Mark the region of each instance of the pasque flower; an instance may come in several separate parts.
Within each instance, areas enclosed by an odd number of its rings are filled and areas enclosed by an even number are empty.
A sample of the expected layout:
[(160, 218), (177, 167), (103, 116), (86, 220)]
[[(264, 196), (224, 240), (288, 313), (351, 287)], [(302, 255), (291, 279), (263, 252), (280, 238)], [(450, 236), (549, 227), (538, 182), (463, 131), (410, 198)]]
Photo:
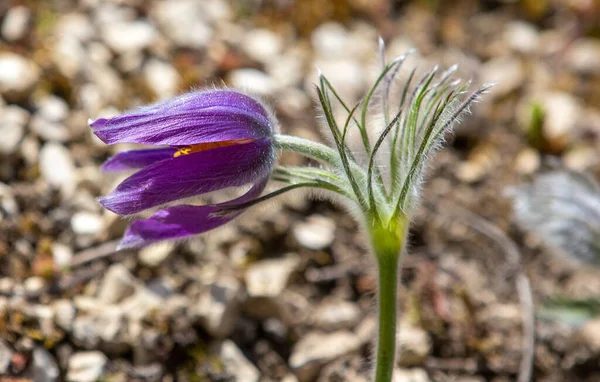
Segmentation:
[[(324, 121), (332, 139), (330, 146), (302, 138), (274, 133), (276, 122), (264, 106), (249, 96), (229, 90), (216, 90), (190, 93), (165, 102), (138, 109), (110, 119), (100, 119), (91, 123), (94, 133), (107, 144), (123, 142), (156, 145), (160, 148), (123, 152), (108, 160), (103, 167), (109, 171), (136, 168), (141, 169), (122, 183), (109, 195), (100, 199), (103, 207), (122, 215), (129, 215), (173, 201), (226, 188), (253, 185), (243, 196), (224, 203), (198, 206), (185, 204), (160, 209), (148, 219), (133, 221), (120, 244), (125, 247), (141, 247), (157, 241), (182, 238), (204, 232), (224, 224), (236, 217), (248, 207), (291, 190), (304, 187), (325, 190), (327, 195), (338, 194), (360, 224), (378, 265), (379, 283), (379, 319), (375, 382), (391, 382), (395, 365), (398, 265), (405, 249), (409, 226), (419, 201), (428, 159), (442, 143), (445, 135), (490, 86), (486, 85), (467, 95), (469, 84), (453, 78), (457, 68), (453, 67), (440, 75), (435, 67), (417, 81), (414, 68), (405, 82), (398, 81), (398, 74), (408, 56), (401, 56), (388, 63), (384, 60), (385, 45), (380, 40), (382, 71), (361, 101), (355, 105), (347, 104), (324, 75), (320, 74), (316, 90)], [(294, 152), (314, 160), (319, 165), (303, 166), (275, 166), (275, 149)], [(267, 195), (260, 196), (269, 178), (284, 185)], [(358, 132), (362, 146), (357, 149), (349, 144), (349, 136)], [(344, 119), (338, 119), (334, 109), (347, 111)]]
[(100, 198), (99, 202), (106, 208), (120, 215), (130, 215), (174, 201), (231, 187), (252, 186), (245, 194), (228, 202), (212, 205), (179, 205), (160, 209), (147, 219), (133, 221), (121, 241), (121, 247), (141, 247), (158, 241), (183, 238), (201, 233), (222, 225), (238, 216), (244, 208), (231, 208), (247, 203), (260, 195), (265, 187), (276, 158), (273, 140), (276, 123), (265, 107), (255, 99), (245, 94), (230, 90), (208, 90), (191, 92), (166, 101), (132, 110), (112, 118), (101, 118), (89, 123), (95, 135), (107, 144), (124, 143), (135, 143), (151, 145), (157, 147), (122, 152), (109, 159), (102, 167), (106, 171), (140, 169), (125, 180), (110, 194)]

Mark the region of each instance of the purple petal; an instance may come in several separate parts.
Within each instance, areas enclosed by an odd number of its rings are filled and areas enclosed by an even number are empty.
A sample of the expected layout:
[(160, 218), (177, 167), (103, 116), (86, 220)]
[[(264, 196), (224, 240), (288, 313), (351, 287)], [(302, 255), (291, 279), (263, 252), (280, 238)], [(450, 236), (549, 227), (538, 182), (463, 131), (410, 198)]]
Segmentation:
[(95, 135), (108, 145), (120, 142), (159, 145), (188, 145), (206, 142), (212, 142), (242, 139), (260, 139), (271, 135), (273, 128), (267, 112), (263, 106), (254, 99), (244, 94), (227, 90), (213, 90), (187, 93), (169, 100), (136, 109), (112, 118), (100, 118), (90, 124)]
[(122, 171), (142, 168), (159, 161), (172, 158), (177, 151), (177, 148), (161, 148), (159, 149), (150, 149), (134, 150), (121, 152), (110, 158), (102, 165), (102, 171), (110, 172), (117, 171)]
[(120, 244), (118, 249), (135, 247), (140, 248), (159, 241), (179, 239), (203, 233), (223, 225), (239, 216), (244, 210), (233, 210), (225, 214), (218, 214), (220, 206), (241, 204), (252, 200), (260, 195), (265, 187), (268, 179), (266, 177), (254, 185), (249, 191), (240, 197), (231, 201), (215, 205), (196, 206), (186, 205), (171, 207), (159, 210), (148, 219), (138, 220), (132, 223), (126, 232)]
[(265, 138), (251, 143), (233, 145), (211, 149), (160, 161), (145, 167), (125, 180), (110, 194), (98, 200), (106, 208), (118, 214), (123, 215), (133, 214), (165, 203), (230, 187), (239, 186), (253, 182), (269, 173), (275, 158), (275, 154), (270, 139)]

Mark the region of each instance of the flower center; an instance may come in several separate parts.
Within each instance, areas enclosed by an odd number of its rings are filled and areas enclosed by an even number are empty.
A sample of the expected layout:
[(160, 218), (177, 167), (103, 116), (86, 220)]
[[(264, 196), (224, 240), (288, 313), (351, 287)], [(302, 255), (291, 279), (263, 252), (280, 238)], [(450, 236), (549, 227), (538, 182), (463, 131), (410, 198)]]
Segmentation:
[(227, 140), (223, 141), (211, 142), (202, 143), (180, 147), (178, 151), (174, 153), (173, 157), (177, 157), (211, 149), (216, 148), (229, 146), (250, 143), (255, 140), (248, 138), (243, 138), (239, 139)]

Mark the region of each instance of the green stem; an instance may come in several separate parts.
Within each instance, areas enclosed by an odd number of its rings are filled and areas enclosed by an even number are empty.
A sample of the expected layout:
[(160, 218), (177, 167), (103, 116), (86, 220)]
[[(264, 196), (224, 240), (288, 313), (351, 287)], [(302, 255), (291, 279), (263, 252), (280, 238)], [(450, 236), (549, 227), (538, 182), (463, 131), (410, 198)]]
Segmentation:
[(378, 335), (375, 377), (374, 382), (391, 382), (395, 363), (396, 337), (397, 305), (398, 270), (409, 225), (409, 218), (404, 215), (400, 215), (387, 222), (376, 219), (370, 220), (369, 233), (373, 250), (378, 263), (378, 279), (379, 283), (378, 296)]
[(379, 321), (377, 350), (375, 382), (388, 382), (392, 381), (395, 359), (396, 337), (397, 303), (398, 271), (399, 255), (387, 253), (378, 255), (379, 289), (378, 295)]

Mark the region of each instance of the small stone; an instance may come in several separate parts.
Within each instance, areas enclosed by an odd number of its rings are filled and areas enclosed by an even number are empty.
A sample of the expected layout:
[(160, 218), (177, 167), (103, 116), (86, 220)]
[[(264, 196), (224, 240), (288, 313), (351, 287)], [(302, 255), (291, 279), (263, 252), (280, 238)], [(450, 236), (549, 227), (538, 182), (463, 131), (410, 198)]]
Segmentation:
[(335, 237), (335, 223), (330, 219), (321, 215), (312, 215), (307, 218), (306, 221), (296, 224), (293, 228), (293, 233), (295, 238), (299, 244), (306, 248), (314, 250), (322, 250), (329, 247), (332, 244)]
[(406, 324), (401, 324), (398, 330), (397, 337), (397, 356), (396, 356), (398, 365), (405, 367), (418, 366), (423, 365), (426, 359), (429, 355), (432, 349), (432, 344), (428, 333), (421, 328)]
[(232, 340), (224, 340), (220, 349), (220, 357), (226, 372), (234, 376), (234, 380), (248, 382), (258, 382), (260, 378), (259, 370), (249, 361), (244, 356), (244, 355)]
[(138, 287), (133, 295), (121, 302), (120, 306), (129, 320), (133, 320), (138, 321), (149, 318), (152, 313), (164, 307), (165, 303), (165, 299), (145, 287)]
[(571, 69), (583, 75), (596, 75), (600, 74), (600, 40), (593, 38), (581, 38), (572, 43), (566, 55), (566, 60)]
[(0, 93), (8, 100), (15, 100), (24, 98), (27, 94), (34, 86), (38, 82), (41, 72), (39, 67), (32, 61), (15, 53), (3, 52), (0, 55)]
[(212, 40), (213, 34), (213, 29), (209, 26), (204, 18), (209, 15), (205, 11), (204, 3), (192, 0), (172, 0), (168, 2), (156, 2), (150, 13), (157, 21), (164, 33), (178, 46), (195, 49), (203, 48)]
[(394, 371), (393, 382), (430, 382), (431, 380), (427, 373), (424, 369), (416, 368), (412, 368), (410, 369), (397, 369)]
[(142, 249), (138, 252), (138, 257), (141, 263), (147, 266), (152, 267), (156, 267), (162, 263), (174, 251), (175, 245), (171, 242), (166, 242), (146, 247)]
[(258, 95), (265, 96), (272, 95), (275, 89), (275, 83), (269, 76), (260, 70), (249, 68), (244, 68), (242, 69), (237, 69), (230, 72), (227, 77), (227, 82), (231, 84), (231, 86), (238, 88), (245, 89)]
[(98, 300), (105, 304), (114, 304), (123, 301), (124, 299), (133, 295), (136, 289), (136, 281), (127, 268), (123, 264), (117, 263), (111, 266), (106, 272), (98, 292)]
[(492, 87), (489, 93), (495, 98), (501, 98), (508, 95), (522, 86), (525, 80), (525, 73), (521, 59), (514, 57), (499, 57), (490, 60), (484, 64), (481, 70), (481, 80), (485, 83), (495, 83), (495, 86)]
[(291, 275), (297, 268), (300, 262), (299, 256), (293, 254), (289, 254), (285, 258), (264, 260), (259, 261), (251, 264), (246, 271), (245, 277), (249, 297), (275, 297), (279, 295), (286, 286)]
[(66, 379), (70, 381), (85, 382), (96, 382), (103, 374), (108, 361), (106, 356), (102, 353), (98, 351), (86, 351), (84, 352), (79, 352), (72, 355), (69, 360)]
[(16, 281), (13, 279), (9, 277), (1, 277), (0, 280), (0, 293), (3, 294), (8, 295), (13, 294), (13, 289), (14, 289), (16, 285)]
[(311, 38), (311, 42), (315, 53), (322, 57), (346, 57), (352, 53), (349, 51), (350, 37), (348, 31), (343, 25), (333, 22), (329, 22), (321, 25), (312, 32)]
[(267, 29), (253, 29), (246, 34), (241, 46), (245, 53), (252, 59), (263, 63), (267, 63), (275, 59), (280, 54), (283, 47), (283, 41), (281, 36)]
[(600, 319), (596, 318), (585, 323), (585, 324), (580, 330), (579, 337), (595, 355), (600, 355)]
[(0, 153), (9, 154), (16, 152), (25, 133), (25, 127), (29, 119), (29, 113), (25, 110), (15, 105), (11, 105), (0, 109), (0, 135), (2, 138), (0, 141)]
[[(295, 111), (304, 110), (311, 104), (305, 92), (300, 91), (298, 88), (305, 76), (305, 69), (307, 58), (300, 54), (287, 54), (278, 56), (274, 59), (268, 60), (265, 64), (265, 69), (268, 74), (283, 92), (294, 95), (298, 98), (302, 98), (301, 102), (296, 102), (297, 110)], [(278, 94), (278, 100), (282, 97)], [(281, 107), (278, 102), (278, 108), (282, 108)], [(291, 98), (288, 94), (287, 98)]]
[(4, 339), (0, 339), (0, 375), (7, 375), (9, 367), (11, 363), (11, 360), (13, 356), (13, 352)]
[(580, 145), (570, 148), (563, 156), (563, 161), (566, 167), (571, 170), (579, 172), (584, 172), (592, 167), (598, 163), (597, 150), (591, 146)]
[(9, 42), (13, 42), (22, 39), (28, 31), (28, 26), (31, 19), (31, 11), (26, 6), (14, 6), (16, 7), (9, 8), (5, 15), (1, 31), (2, 37)]
[(69, 129), (61, 122), (55, 122), (49, 121), (40, 117), (36, 115), (32, 118), (30, 126), (31, 126), (31, 131), (35, 133), (39, 137), (47, 141), (52, 141), (65, 142), (69, 140), (71, 136)]
[(558, 150), (564, 149), (570, 141), (569, 137), (572, 133), (582, 112), (579, 101), (573, 96), (566, 93), (553, 92), (543, 95), (541, 98), (544, 115), (544, 120), (542, 128), (544, 138), (547, 139), (553, 149)]
[(311, 88), (307, 86), (318, 82), (318, 71), (322, 72), (340, 95), (347, 102), (352, 102), (358, 99), (363, 93), (367, 84), (365, 70), (359, 62), (352, 58), (346, 58), (338, 59), (326, 58), (317, 60), (313, 63), (318, 69), (313, 74), (306, 77), (304, 84), (306, 88)]
[(57, 269), (62, 269), (66, 268), (70, 266), (73, 255), (73, 250), (69, 246), (59, 243), (53, 243), (51, 250), (54, 264)]
[(525, 148), (518, 153), (515, 159), (515, 169), (519, 174), (526, 175), (530, 175), (536, 172), (539, 168), (541, 164), (541, 159), (540, 155), (538, 151), (532, 148)]
[(95, 37), (95, 28), (93, 23), (90, 23), (89, 17), (86, 14), (71, 12), (66, 14), (61, 15), (56, 24), (54, 30), (57, 36), (61, 38), (67, 36), (81, 42), (87, 42)]
[(52, 51), (53, 60), (61, 73), (69, 79), (73, 79), (80, 71), (86, 59), (87, 53), (81, 41), (69, 35), (67, 35), (58, 39)]
[(355, 351), (360, 347), (360, 340), (355, 334), (345, 331), (341, 331), (329, 334), (318, 332), (310, 332), (295, 345), (289, 360), (289, 364), (300, 381), (310, 381), (314, 380), (322, 366), (342, 356)]
[(59, 122), (65, 120), (69, 113), (69, 107), (65, 100), (59, 97), (55, 96), (48, 96), (42, 100), (37, 102), (38, 114), (43, 118), (48, 121), (55, 122)]
[(57, 326), (64, 330), (68, 332), (72, 330), (74, 320), (76, 311), (73, 302), (65, 299), (55, 301), (52, 305), (52, 308), (54, 312), (54, 320)]
[(179, 74), (173, 66), (165, 62), (155, 59), (151, 59), (144, 65), (144, 73), (145, 81), (156, 95), (160, 98), (166, 98), (174, 96), (178, 91), (181, 79)]
[(36, 295), (42, 292), (45, 286), (45, 282), (43, 278), (35, 276), (34, 276), (27, 278), (24, 283), (24, 287), (25, 291), (27, 294)]
[(40, 155), (40, 171), (45, 180), (49, 182), (51, 186), (58, 187), (67, 195), (71, 194), (75, 188), (75, 165), (68, 149), (59, 143), (49, 142), (42, 147)]
[(71, 220), (71, 227), (76, 234), (87, 235), (95, 235), (103, 231), (104, 227), (104, 221), (101, 216), (90, 212), (82, 211), (74, 214)]
[(222, 338), (226, 337), (232, 333), (239, 315), (243, 298), (243, 289), (237, 279), (230, 277), (221, 277), (208, 286), (202, 294), (196, 304), (192, 309), (195, 314), (199, 317), (201, 323), (207, 332), (213, 336), (218, 338)]
[(331, 301), (322, 303), (314, 314), (315, 325), (322, 329), (330, 331), (332, 330), (349, 329), (355, 326), (361, 318), (361, 311), (357, 304), (347, 301), (339, 301)]
[(58, 381), (60, 375), (60, 371), (56, 362), (53, 357), (45, 348), (38, 346), (33, 350), (32, 357), (32, 362), (30, 372), (34, 381), (39, 382), (51, 382)]
[(514, 21), (507, 23), (504, 32), (504, 39), (509, 46), (516, 51), (526, 54), (531, 54), (535, 52), (539, 45), (539, 33), (534, 25), (521, 21)]
[(105, 43), (114, 51), (121, 54), (139, 51), (149, 47), (157, 37), (157, 31), (152, 25), (144, 21), (135, 21), (131, 22), (116, 22), (105, 25), (102, 31), (102, 37)]

